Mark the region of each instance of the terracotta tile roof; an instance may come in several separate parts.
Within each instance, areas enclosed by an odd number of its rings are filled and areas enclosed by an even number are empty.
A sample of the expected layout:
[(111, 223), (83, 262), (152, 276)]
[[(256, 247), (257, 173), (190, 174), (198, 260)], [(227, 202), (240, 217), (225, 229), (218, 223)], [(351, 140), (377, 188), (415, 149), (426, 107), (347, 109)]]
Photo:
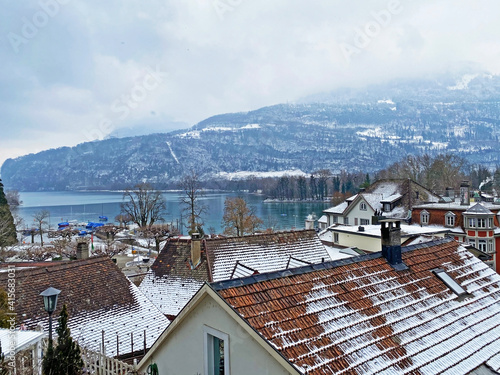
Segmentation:
[[(116, 341), (118, 336), (120, 353), (126, 353), (131, 351), (130, 333), (134, 333), (136, 345), (135, 349), (142, 348), (144, 330), (146, 330), (146, 343), (148, 348), (169, 324), (168, 320), (123, 274), (108, 256), (100, 256), (87, 259), (65, 262), (53, 262), (50, 267), (41, 267), (16, 269), (15, 274), (16, 289), (15, 294), (15, 311), (19, 326), (23, 324), (28, 328), (34, 328), (40, 323), (48, 330), (48, 316), (44, 309), (42, 297), (38, 294), (51, 286), (61, 291), (56, 310), (53, 315), (54, 329), (57, 323), (57, 318), (63, 305), (67, 305), (69, 316), (69, 326), (73, 336), (81, 344), (97, 350), (101, 344), (102, 330), (105, 330), (105, 340), (108, 355), (116, 355)], [(7, 288), (8, 272), (0, 272), (0, 286)]]
[[(223, 299), (278, 351), (288, 360), (308, 374), (442, 374), (466, 374), (485, 363), (492, 368), (500, 368), (500, 276), (454, 241), (444, 239), (435, 242), (416, 245), (405, 248), (402, 255), (404, 263), (410, 268), (406, 271), (395, 271), (379, 253), (277, 272), (211, 284)], [(465, 298), (458, 298), (431, 270), (441, 267), (470, 294)]]
[(325, 259), (329, 259), (328, 252), (317, 236), (314, 230), (304, 230), (238, 237), (233, 237), (218, 239), (208, 239), (202, 242), (201, 262), (197, 268), (193, 270), (190, 264), (191, 252), (190, 240), (171, 239), (161, 252), (150, 270), (141, 283), (140, 290), (165, 314), (170, 318), (175, 317), (205, 282), (225, 280), (238, 275), (258, 273), (286, 269), (289, 264), (296, 264), (301, 261), (305, 263), (318, 263)]

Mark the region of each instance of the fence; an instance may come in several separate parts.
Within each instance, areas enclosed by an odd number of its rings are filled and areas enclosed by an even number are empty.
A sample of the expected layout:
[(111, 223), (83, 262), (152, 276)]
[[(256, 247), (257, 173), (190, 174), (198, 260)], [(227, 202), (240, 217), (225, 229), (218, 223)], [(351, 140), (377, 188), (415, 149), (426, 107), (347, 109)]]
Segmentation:
[(84, 347), (81, 347), (82, 357), (84, 364), (84, 374), (107, 375), (134, 375), (138, 374), (136, 364), (134, 359), (134, 365), (130, 365), (117, 359), (108, 357), (102, 353), (96, 352)]

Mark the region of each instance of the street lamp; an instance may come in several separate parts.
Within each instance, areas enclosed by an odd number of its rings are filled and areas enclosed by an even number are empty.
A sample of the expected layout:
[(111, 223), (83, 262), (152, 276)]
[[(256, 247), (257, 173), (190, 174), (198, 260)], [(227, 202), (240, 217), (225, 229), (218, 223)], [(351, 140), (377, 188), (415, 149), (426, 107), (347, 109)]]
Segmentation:
[(56, 308), (58, 296), (61, 292), (61, 291), (53, 287), (49, 287), (40, 294), (43, 298), (45, 311), (49, 314), (49, 345), (52, 346), (52, 314)]

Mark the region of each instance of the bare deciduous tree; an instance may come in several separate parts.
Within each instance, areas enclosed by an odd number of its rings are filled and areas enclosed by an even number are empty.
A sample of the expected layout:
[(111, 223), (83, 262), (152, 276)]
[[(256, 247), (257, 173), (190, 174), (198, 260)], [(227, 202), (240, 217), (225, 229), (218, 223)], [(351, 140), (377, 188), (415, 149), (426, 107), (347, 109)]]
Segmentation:
[(186, 214), (191, 233), (194, 233), (198, 231), (198, 227), (202, 227), (203, 223), (202, 216), (207, 210), (206, 206), (202, 204), (201, 199), (203, 193), (200, 182), (200, 178), (197, 172), (191, 170), (187, 175), (183, 176), (179, 184), (183, 192), (183, 197), (181, 198), (181, 202), (184, 207), (183, 210)]
[(245, 234), (253, 234), (256, 230), (262, 226), (263, 222), (261, 219), (256, 216), (253, 209), (249, 208), (245, 200), (240, 197), (233, 197), (235, 198), (228, 197), (225, 201), (224, 206), (223, 225), (225, 234), (230, 235), (242, 236)]
[(141, 227), (150, 226), (156, 222), (161, 221), (166, 209), (166, 204), (163, 196), (161, 192), (154, 189), (150, 184), (142, 183), (137, 185), (132, 189), (127, 189), (124, 193), (122, 198), (126, 201), (121, 204), (122, 213), (130, 215), (132, 221)]
[(43, 231), (45, 227), (48, 223), (46, 219), (50, 217), (50, 212), (47, 210), (43, 210), (36, 212), (33, 216), (33, 217), (39, 231), (41, 245), (43, 248)]

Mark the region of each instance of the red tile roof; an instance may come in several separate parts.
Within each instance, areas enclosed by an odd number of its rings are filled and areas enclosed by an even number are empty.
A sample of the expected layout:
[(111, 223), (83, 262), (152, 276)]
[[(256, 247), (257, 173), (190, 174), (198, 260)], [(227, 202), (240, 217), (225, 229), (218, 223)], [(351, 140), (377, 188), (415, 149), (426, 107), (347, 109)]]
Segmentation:
[(15, 267), (15, 273), (9, 275), (6, 270), (0, 273), (0, 286), (7, 289), (9, 276), (15, 278), (15, 311), (18, 324), (23, 324), (28, 328), (35, 328), (39, 323), (48, 328), (48, 314), (44, 311), (43, 299), (39, 294), (49, 287), (61, 290), (58, 300), (57, 308), (53, 315), (56, 330), (57, 318), (63, 305), (67, 305), (69, 316), (69, 326), (73, 336), (82, 344), (98, 351), (104, 329), (106, 342), (108, 355), (116, 355), (116, 343), (118, 335), (120, 353), (126, 353), (131, 351), (130, 333), (134, 333), (136, 343), (143, 341), (144, 330), (146, 330), (146, 346), (150, 347), (169, 323), (168, 319), (131, 283), (109, 257), (101, 256), (87, 259), (63, 262), (53, 262), (45, 267), (24, 268), (29, 264), (23, 263), (21, 269)]
[[(372, 374), (376, 373), (399, 374), (466, 374), (485, 363), (496, 371), (500, 370), (500, 276), (454, 241), (442, 240), (405, 248), (402, 261), (410, 268), (406, 271), (395, 271), (378, 253), (332, 262), (212, 284), (221, 297), (262, 336), (290, 362), (308, 374)], [(459, 298), (431, 271), (436, 268), (442, 268), (470, 294), (465, 298)]]

